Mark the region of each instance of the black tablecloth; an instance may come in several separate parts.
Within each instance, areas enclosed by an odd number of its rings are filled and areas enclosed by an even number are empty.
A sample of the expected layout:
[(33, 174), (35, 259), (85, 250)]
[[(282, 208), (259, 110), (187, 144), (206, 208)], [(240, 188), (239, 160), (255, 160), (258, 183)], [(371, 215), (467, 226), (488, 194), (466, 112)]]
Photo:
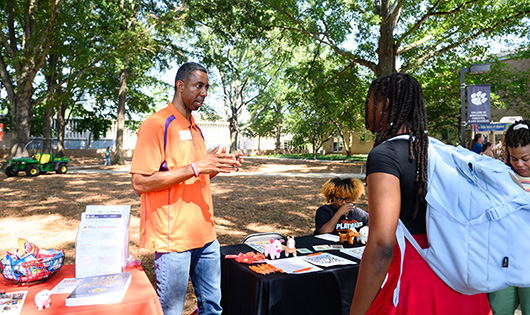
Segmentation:
[[(247, 264), (239, 264), (233, 259), (225, 259), (224, 255), (243, 253), (254, 251), (251, 247), (242, 244), (221, 247), (221, 281), (223, 314), (253, 315), (276, 314), (301, 314), (306, 315), (349, 314), (350, 307), (356, 282), (359, 264), (328, 267), (321, 271), (294, 275), (277, 273), (268, 275), (260, 275), (250, 270)], [(323, 240), (312, 236), (296, 237), (296, 248), (306, 248), (313, 250), (312, 245), (333, 244), (341, 244)], [(331, 250), (330, 253), (358, 262), (359, 260), (335, 250)], [(351, 247), (362, 246), (359, 244), (350, 245), (345, 242), (344, 247)], [(283, 251), (280, 258), (285, 258)]]

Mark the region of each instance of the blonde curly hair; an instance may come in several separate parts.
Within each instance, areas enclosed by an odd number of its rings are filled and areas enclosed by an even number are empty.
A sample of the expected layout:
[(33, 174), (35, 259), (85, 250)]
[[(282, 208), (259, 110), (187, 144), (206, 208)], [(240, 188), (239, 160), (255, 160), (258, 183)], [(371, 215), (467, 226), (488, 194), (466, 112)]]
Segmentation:
[(356, 178), (346, 178), (342, 179), (338, 177), (329, 180), (323, 185), (322, 189), (322, 193), (326, 199), (327, 202), (332, 202), (332, 197), (345, 198), (350, 198), (352, 202), (358, 200), (365, 192), (364, 183), (363, 185), (362, 181)]

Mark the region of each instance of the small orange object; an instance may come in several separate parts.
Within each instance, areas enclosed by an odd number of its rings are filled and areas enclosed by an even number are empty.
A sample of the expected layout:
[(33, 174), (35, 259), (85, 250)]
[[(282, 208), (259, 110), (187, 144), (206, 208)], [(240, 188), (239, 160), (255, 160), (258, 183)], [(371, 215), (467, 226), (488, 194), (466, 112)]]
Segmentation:
[(225, 259), (230, 258), (234, 259), (239, 263), (243, 263), (250, 264), (260, 262), (264, 262), (265, 260), (265, 256), (261, 253), (248, 252), (246, 253), (240, 253), (237, 255), (225, 255)]
[(355, 239), (359, 237), (359, 232), (357, 232), (357, 230), (353, 228), (349, 228), (347, 231), (347, 233), (339, 233), (340, 243), (342, 243), (346, 240), (347, 240), (349, 244), (353, 244), (355, 240)]
[(295, 273), (297, 273), (311, 270), (312, 267), (308, 267), (306, 268), (300, 269), (295, 271)]
[(257, 273), (265, 275), (268, 274), (272, 273), (281, 272), (279, 269), (269, 264), (261, 264), (259, 265), (250, 265), (249, 268), (253, 271)]

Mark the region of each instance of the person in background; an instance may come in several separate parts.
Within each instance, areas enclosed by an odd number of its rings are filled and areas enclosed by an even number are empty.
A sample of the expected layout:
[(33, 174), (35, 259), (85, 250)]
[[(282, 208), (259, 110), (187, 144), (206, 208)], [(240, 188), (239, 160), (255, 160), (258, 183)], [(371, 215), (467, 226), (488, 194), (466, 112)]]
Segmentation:
[(110, 148), (108, 145), (105, 151), (105, 157), (104, 166), (110, 165), (111, 164), (110, 159), (111, 157)]
[(492, 144), (489, 142), (485, 142), (483, 145), (482, 152), (479, 154), (484, 155), (494, 158), (495, 158), (495, 156), (492, 150)]
[[(506, 164), (512, 168), (525, 190), (527, 194), (530, 194), (530, 120), (520, 120), (511, 125), (504, 133), (504, 150), (506, 157)], [(499, 291), (491, 293), (488, 296), (492, 311), (494, 315), (499, 314), (506, 315), (513, 314), (520, 304), (523, 315), (530, 315), (530, 288), (509, 287)]]
[(504, 146), (502, 142), (502, 140), (498, 140), (497, 144), (495, 146), (494, 152), (497, 159), (504, 161)]
[(133, 189), (141, 196), (140, 231), (140, 247), (155, 250), (154, 267), (157, 286), (156, 290), (165, 315), (182, 315), (190, 276), (200, 314), (221, 314), (220, 265), (220, 246), (216, 236), (210, 183), (210, 179), (219, 173), (229, 173), (241, 165), (239, 158), (240, 154), (229, 154), (217, 147), (207, 152), (202, 132), (195, 122), (192, 113), (201, 107), (207, 95), (209, 85), (207, 71), (201, 64), (189, 62), (182, 65), (177, 72), (175, 82), (175, 94), (168, 106), (147, 118), (140, 126), (130, 172)]
[[(429, 246), (426, 231), (426, 207), (428, 138), (427, 129), (427, 118), (421, 86), (416, 79), (407, 74), (394, 73), (372, 81), (367, 95), (365, 105), (365, 127), (376, 135), (374, 147), (369, 154), (367, 162), (367, 185), (370, 220), (370, 232), (361, 262), (355, 291), (350, 311), (350, 315), (365, 314), (405, 315), (416, 314), (487, 315), (491, 313), (486, 294), (468, 295), (461, 294), (453, 290), (440, 279), (407, 240), (404, 260), (401, 265), (400, 249), (396, 244), (396, 229), (400, 218), (422, 248)], [(398, 282), (400, 270), (402, 270), (399, 298), (394, 304), (394, 290)]]
[(368, 225), (368, 213), (355, 206), (353, 202), (357, 201), (365, 191), (363, 183), (358, 178), (346, 178), (342, 179), (337, 177), (327, 181), (322, 188), (322, 193), (328, 203), (319, 207), (316, 212), (315, 219), (315, 224), (316, 228), (314, 234), (320, 234), (329, 233), (338, 235), (339, 232), (346, 232), (348, 228), (352, 227), (359, 231), (362, 226)]
[(482, 148), (484, 140), (484, 135), (477, 133), (474, 137), (471, 143), (470, 150), (478, 154), (479, 154), (482, 152)]

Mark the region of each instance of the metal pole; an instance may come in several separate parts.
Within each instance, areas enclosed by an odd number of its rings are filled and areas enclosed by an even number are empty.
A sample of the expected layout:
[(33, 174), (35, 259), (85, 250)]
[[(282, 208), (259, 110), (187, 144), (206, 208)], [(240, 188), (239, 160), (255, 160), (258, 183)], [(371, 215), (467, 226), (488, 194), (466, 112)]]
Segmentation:
[(469, 68), (463, 67), (460, 68), (461, 98), (461, 145), (462, 147), (466, 147), (466, 136), (465, 131), (467, 118), (466, 115), (466, 95), (465, 74), (467, 72), (469, 72)]

